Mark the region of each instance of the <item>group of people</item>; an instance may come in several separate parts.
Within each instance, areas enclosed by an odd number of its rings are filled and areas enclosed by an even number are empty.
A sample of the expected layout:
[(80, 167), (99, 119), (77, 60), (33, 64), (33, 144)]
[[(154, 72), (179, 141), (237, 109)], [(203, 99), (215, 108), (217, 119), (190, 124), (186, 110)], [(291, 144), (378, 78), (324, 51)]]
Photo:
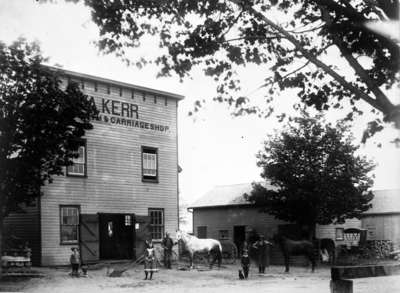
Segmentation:
[(259, 239), (254, 244), (250, 245), (244, 241), (242, 254), (241, 258), (241, 262), (242, 270), (239, 270), (239, 279), (247, 279), (249, 274), (250, 264), (249, 249), (252, 248), (256, 250), (258, 270), (260, 274), (264, 274), (266, 267), (269, 267), (269, 263), (270, 247), (272, 244), (268, 241), (266, 241), (264, 235), (260, 235)]
[[(250, 264), (249, 249), (252, 248), (256, 250), (257, 254), (257, 262), (259, 273), (261, 274), (265, 273), (265, 269), (269, 266), (269, 250), (271, 245), (270, 241), (266, 241), (264, 236), (260, 234), (260, 238), (254, 244), (250, 245), (246, 242), (244, 242), (242, 250), (241, 261), (242, 270), (239, 270), (239, 275), (240, 279), (247, 279), (249, 274)], [(144, 266), (145, 280), (152, 280), (153, 276), (153, 273), (157, 271), (157, 261), (154, 246), (152, 240), (145, 241), (146, 246), (144, 257)], [(169, 233), (167, 232), (161, 243), (161, 245), (164, 251), (164, 264), (167, 269), (171, 269), (171, 260), (173, 247), (178, 242), (174, 242)], [(70, 257), (71, 268), (72, 268), (71, 276), (79, 276), (80, 257), (78, 248), (72, 248), (72, 253)], [(86, 270), (83, 274), (86, 275)]]

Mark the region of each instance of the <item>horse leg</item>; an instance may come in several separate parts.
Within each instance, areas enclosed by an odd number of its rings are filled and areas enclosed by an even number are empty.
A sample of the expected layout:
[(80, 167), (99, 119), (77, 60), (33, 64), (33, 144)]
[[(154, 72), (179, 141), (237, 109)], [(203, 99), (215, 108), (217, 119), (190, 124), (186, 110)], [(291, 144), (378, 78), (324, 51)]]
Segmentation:
[(193, 269), (194, 268), (193, 264), (194, 260), (194, 253), (190, 252), (192, 253), (189, 253), (190, 265), (190, 269)]
[(284, 256), (285, 268), (285, 273), (288, 273), (289, 271), (290, 256), (289, 254), (285, 254)]

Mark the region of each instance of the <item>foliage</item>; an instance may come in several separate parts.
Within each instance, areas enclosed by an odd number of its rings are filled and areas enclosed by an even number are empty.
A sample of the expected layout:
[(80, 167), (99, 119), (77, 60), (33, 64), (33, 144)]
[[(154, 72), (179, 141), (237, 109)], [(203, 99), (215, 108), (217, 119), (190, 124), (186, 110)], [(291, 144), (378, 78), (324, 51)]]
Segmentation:
[(41, 64), (47, 60), (42, 57), (39, 46), (34, 43), (27, 43), (24, 39), (20, 39), (8, 46), (0, 41), (0, 188), (0, 219), (4, 218), (11, 211), (16, 211), (21, 203), (29, 203), (40, 195), (40, 189), (46, 182), (51, 183), (53, 175), (63, 175), (63, 166), (72, 164), (72, 160), (76, 155), (76, 151), (80, 144), (79, 139), (84, 136), (85, 132), (93, 127), (89, 121), (97, 116), (97, 111), (76, 84), (69, 84), (65, 90), (61, 89), (60, 84), (55, 72)]
[(347, 218), (359, 217), (361, 213), (367, 210), (370, 206), (369, 202), (372, 198), (372, 193), (368, 191), (373, 182), (368, 173), (374, 168), (374, 164), (365, 158), (355, 154), (358, 147), (352, 144), (352, 138), (348, 133), (348, 128), (345, 123), (341, 122), (336, 125), (326, 124), (322, 119), (321, 115), (311, 117), (303, 112), (303, 115), (287, 125), (286, 129), (270, 137), (265, 141), (263, 150), (258, 153), (258, 166), (262, 168), (261, 176), (277, 189), (266, 189), (263, 184), (253, 184), (253, 189), (250, 194), (246, 196), (248, 200), (254, 203), (264, 211), (269, 213), (280, 219), (297, 223), (302, 226), (313, 227), (317, 224), (341, 223)]
[[(236, 115), (255, 113), (266, 118), (273, 112), (271, 101), (284, 89), (296, 89), (300, 99), (305, 105), (326, 110), (346, 106), (349, 110), (347, 119), (351, 120), (355, 114), (361, 114), (361, 99), (372, 106), (372, 112), (380, 113), (368, 128), (368, 135), (383, 128), (374, 126), (384, 121), (393, 122), (400, 129), (400, 106), (392, 103), (385, 92), (399, 82), (399, 47), (395, 42), (368, 29), (364, 24), (369, 21), (381, 21), (398, 18), (399, 0), (393, 0), (212, 0), (143, 0), (133, 1), (81, 0), (91, 9), (93, 20), (100, 29), (99, 49), (105, 53), (114, 53), (129, 63), (140, 67), (152, 61), (160, 66), (160, 76), (175, 74), (182, 78), (188, 76), (193, 68), (200, 67), (218, 82), (216, 101), (225, 102), (232, 106)], [(272, 76), (267, 76), (260, 88), (264, 90), (267, 107), (262, 109), (247, 96), (242, 96), (240, 78), (236, 70), (251, 64), (261, 65), (271, 69)], [(143, 59), (133, 60), (128, 56), (127, 48), (140, 46), (143, 39), (149, 35), (157, 36), (161, 53), (154, 60), (147, 56)], [(196, 100), (195, 112), (203, 103)], [(339, 70), (337, 63), (346, 65)], [(65, 0), (72, 3), (80, 0)]]

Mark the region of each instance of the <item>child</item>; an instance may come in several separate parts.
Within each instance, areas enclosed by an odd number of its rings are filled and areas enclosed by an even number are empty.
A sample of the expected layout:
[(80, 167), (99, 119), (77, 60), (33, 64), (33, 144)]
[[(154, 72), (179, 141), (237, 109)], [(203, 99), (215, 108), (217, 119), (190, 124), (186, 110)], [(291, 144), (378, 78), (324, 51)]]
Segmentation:
[(145, 250), (145, 261), (144, 266), (145, 276), (145, 280), (150, 279), (148, 280), (152, 280), (153, 272), (157, 271), (156, 270), (156, 262), (154, 248), (152, 241), (148, 242), (146, 241), (147, 248)]
[(243, 254), (241, 258), (241, 263), (244, 275), (244, 278), (247, 279), (248, 277), (250, 265), (250, 259), (248, 254), (248, 250), (247, 249), (243, 249)]
[(70, 257), (70, 261), (72, 269), (71, 276), (75, 276), (78, 277), (79, 275), (79, 271), (78, 273), (80, 262), (80, 258), (78, 248), (73, 247), (72, 249), (71, 247), (72, 253)]

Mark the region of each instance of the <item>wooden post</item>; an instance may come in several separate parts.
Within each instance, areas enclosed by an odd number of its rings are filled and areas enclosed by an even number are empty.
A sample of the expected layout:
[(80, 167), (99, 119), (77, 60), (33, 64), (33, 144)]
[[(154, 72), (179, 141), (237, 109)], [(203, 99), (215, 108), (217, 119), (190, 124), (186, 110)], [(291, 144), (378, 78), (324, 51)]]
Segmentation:
[(330, 283), (330, 292), (333, 293), (353, 293), (353, 281), (351, 280), (342, 280), (338, 279), (340, 280), (331, 280)]

